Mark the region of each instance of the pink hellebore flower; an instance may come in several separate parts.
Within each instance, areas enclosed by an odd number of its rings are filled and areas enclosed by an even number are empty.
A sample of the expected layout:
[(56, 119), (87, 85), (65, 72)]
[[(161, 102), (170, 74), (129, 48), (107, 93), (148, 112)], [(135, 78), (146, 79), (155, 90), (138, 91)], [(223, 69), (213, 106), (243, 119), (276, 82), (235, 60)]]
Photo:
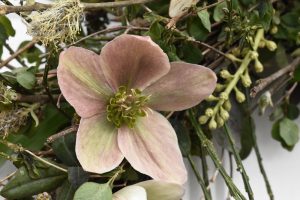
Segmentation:
[(216, 76), (211, 70), (202, 66), (180, 62), (169, 63), (167, 55), (148, 37), (129, 35), (124, 34), (107, 43), (102, 49), (100, 56), (86, 49), (75, 47), (71, 47), (61, 53), (58, 68), (58, 83), (65, 98), (74, 108), (81, 117), (76, 143), (76, 154), (83, 168), (87, 171), (98, 173), (105, 173), (117, 167), (125, 157), (135, 170), (148, 175), (155, 179), (183, 184), (187, 178), (186, 171), (179, 148), (177, 138), (173, 128), (165, 117), (154, 110), (165, 111), (180, 111), (194, 106), (213, 92), (216, 84)]
[(137, 184), (125, 187), (122, 189), (113, 194), (113, 199), (111, 200), (180, 200), (184, 193), (184, 192), (183, 188), (179, 185), (177, 184), (158, 181), (150, 180), (151, 181), (146, 181), (138, 183)]

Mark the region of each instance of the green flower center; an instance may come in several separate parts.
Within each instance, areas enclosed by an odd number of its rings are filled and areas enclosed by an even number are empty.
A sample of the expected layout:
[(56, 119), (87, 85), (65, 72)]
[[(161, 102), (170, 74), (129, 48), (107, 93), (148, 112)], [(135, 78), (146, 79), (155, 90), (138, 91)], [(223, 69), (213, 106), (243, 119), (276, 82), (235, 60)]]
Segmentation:
[(135, 124), (138, 117), (143, 117), (147, 115), (145, 108), (145, 104), (148, 102), (150, 95), (148, 96), (143, 95), (140, 90), (136, 89), (132, 89), (128, 90), (125, 86), (121, 86), (115, 94), (115, 95), (111, 97), (107, 106), (107, 117), (108, 121), (112, 122), (115, 126), (119, 128), (120, 127), (125, 123), (128, 127), (133, 128)]

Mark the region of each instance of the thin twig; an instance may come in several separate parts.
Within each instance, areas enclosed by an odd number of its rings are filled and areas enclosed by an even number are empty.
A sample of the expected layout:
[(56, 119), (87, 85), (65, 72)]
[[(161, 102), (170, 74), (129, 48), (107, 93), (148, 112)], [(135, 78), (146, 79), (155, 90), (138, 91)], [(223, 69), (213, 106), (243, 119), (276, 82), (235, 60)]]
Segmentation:
[(267, 77), (259, 80), (257, 81), (255, 86), (251, 89), (250, 94), (250, 95), (253, 99), (259, 92), (263, 90), (271, 83), (276, 80), (280, 77), (294, 70), (297, 65), (300, 64), (300, 57), (298, 57), (291, 62), (293, 63), (291, 63), (287, 66), (278, 71)]
[(17, 171), (16, 171), (14, 172), (13, 172), (2, 179), (0, 181), (0, 185), (4, 184), (2, 183), (14, 176)]
[(47, 140), (48, 143), (52, 143), (53, 142), (59, 138), (71, 133), (76, 131), (78, 130), (78, 126), (73, 126), (67, 129), (57, 133), (49, 137)]
[(36, 42), (36, 40), (34, 39), (28, 43), (23, 47), (21, 48), (13, 54), (8, 58), (0, 63), (0, 68), (1, 68), (6, 65), (12, 60), (25, 51), (33, 46)]
[[(15, 51), (11, 48), (9, 44), (5, 43), (4, 44), (4, 45), (11, 55), (14, 54)], [(16, 56), (16, 58), (15, 58), (23, 67), (27, 67), (25, 63), (26, 62), (23, 62), (19, 56), (20, 55)]]
[[(142, 4), (154, 1), (156, 0), (128, 0), (126, 1), (109, 2), (97, 3), (80, 3), (80, 5), (83, 9), (85, 11), (94, 11), (101, 10), (105, 8), (112, 8), (121, 7), (138, 4)], [(48, 4), (36, 3), (32, 5), (19, 6), (15, 6), (5, 5), (0, 6), (0, 15), (3, 15), (11, 13), (27, 12), (36, 11), (42, 11), (52, 7), (54, 5), (52, 4)]]
[(36, 155), (30, 151), (28, 150), (24, 150), (24, 151), (32, 156), (41, 162), (45, 163), (46, 164), (59, 170), (67, 173), (67, 169), (65, 169), (54, 164), (44, 159), (43, 159), (40, 157)]

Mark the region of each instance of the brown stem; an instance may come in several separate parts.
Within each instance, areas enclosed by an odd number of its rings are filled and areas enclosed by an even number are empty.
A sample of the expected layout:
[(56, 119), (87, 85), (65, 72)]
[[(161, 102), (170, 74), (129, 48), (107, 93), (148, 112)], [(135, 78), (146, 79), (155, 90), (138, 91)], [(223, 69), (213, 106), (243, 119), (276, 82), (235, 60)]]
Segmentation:
[(59, 138), (71, 133), (78, 130), (78, 126), (74, 125), (76, 126), (73, 126), (69, 128), (57, 133), (58, 134), (55, 134), (49, 137), (47, 140), (48, 143), (52, 143), (53, 142)]
[[(141, 4), (151, 2), (156, 0), (128, 0), (126, 1), (109, 2), (97, 3), (81, 3), (80, 5), (83, 7), (84, 11), (92, 11), (99, 10), (105, 8), (122, 7), (130, 5)], [(41, 11), (50, 8), (54, 5), (50, 4), (46, 4), (36, 3), (32, 5), (19, 6), (15, 6), (5, 5), (0, 6), (0, 15), (5, 15), (5, 14), (22, 12)]]
[(300, 64), (300, 57), (299, 57), (295, 59), (289, 65), (276, 72), (269, 76), (265, 78), (261, 79), (257, 81), (255, 86), (251, 89), (250, 94), (250, 95), (253, 99), (257, 94), (258, 93), (263, 90), (271, 83), (276, 80), (283, 75), (288, 73), (294, 70), (297, 65)]
[[(17, 97), (16, 101), (21, 102), (28, 102), (32, 103), (37, 102), (46, 102), (50, 100), (48, 95), (26, 95), (18, 94)], [(54, 99), (58, 99), (58, 95), (53, 95)]]
[(33, 46), (36, 42), (36, 41), (34, 38), (32, 41), (27, 44), (23, 47), (21, 48), (13, 54), (8, 58), (0, 63), (0, 67), (1, 69), (4, 65), (5, 66), (12, 60), (25, 51)]

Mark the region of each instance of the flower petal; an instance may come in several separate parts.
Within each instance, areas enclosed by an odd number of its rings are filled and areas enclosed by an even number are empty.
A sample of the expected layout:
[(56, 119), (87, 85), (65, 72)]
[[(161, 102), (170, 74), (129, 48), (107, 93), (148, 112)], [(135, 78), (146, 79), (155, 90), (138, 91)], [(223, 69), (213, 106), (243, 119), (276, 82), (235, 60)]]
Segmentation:
[(90, 118), (82, 118), (80, 122), (79, 129), (77, 133), (76, 146), (76, 154), (78, 159), (84, 170), (91, 172), (100, 173), (104, 173), (110, 171), (119, 165), (124, 158), (120, 151), (118, 147), (117, 140), (117, 129), (113, 125), (109, 123), (103, 115), (97, 115)]
[(187, 109), (196, 105), (211, 94), (214, 90), (216, 85), (217, 80), (216, 76), (214, 72), (208, 68), (199, 65), (180, 62), (172, 62), (171, 65), (171, 69), (169, 73), (153, 84), (145, 89), (143, 92), (144, 93), (151, 96), (149, 101), (148, 106), (155, 110), (166, 111), (178, 111)]
[(123, 189), (122, 189), (113, 194), (113, 200), (147, 200), (147, 197), (146, 190), (142, 187), (135, 185), (131, 186), (124, 187)]
[(102, 72), (99, 60), (99, 56), (91, 51), (82, 48), (76, 47), (71, 47), (66, 50), (60, 54), (58, 70), (57, 74), (58, 78), (58, 82), (61, 90), (63, 94), (66, 99), (75, 109), (78, 114), (82, 117), (90, 117), (101, 112), (105, 111), (107, 98), (112, 92), (105, 80), (105, 78)]
[(138, 36), (124, 34), (109, 42), (102, 48), (100, 56), (102, 69), (107, 80), (111, 86), (116, 91), (119, 86), (127, 86), (128, 88), (143, 89), (147, 86), (154, 82), (164, 75), (169, 71), (170, 67), (167, 55), (162, 51), (162, 49), (149, 38), (151, 37), (142, 36)]
[(135, 184), (135, 185), (143, 187), (145, 189), (146, 189), (147, 196), (147, 200), (180, 200), (184, 194), (184, 190), (182, 186), (178, 184), (165, 182), (150, 180), (148, 181), (146, 181)]
[(148, 116), (139, 118), (134, 128), (132, 129), (125, 127), (121, 127), (118, 132), (118, 143), (120, 150), (135, 170), (148, 175), (156, 180), (160, 180), (182, 184), (187, 180), (187, 173), (184, 165), (183, 160), (178, 144), (176, 133), (166, 118), (157, 112), (150, 110)]

